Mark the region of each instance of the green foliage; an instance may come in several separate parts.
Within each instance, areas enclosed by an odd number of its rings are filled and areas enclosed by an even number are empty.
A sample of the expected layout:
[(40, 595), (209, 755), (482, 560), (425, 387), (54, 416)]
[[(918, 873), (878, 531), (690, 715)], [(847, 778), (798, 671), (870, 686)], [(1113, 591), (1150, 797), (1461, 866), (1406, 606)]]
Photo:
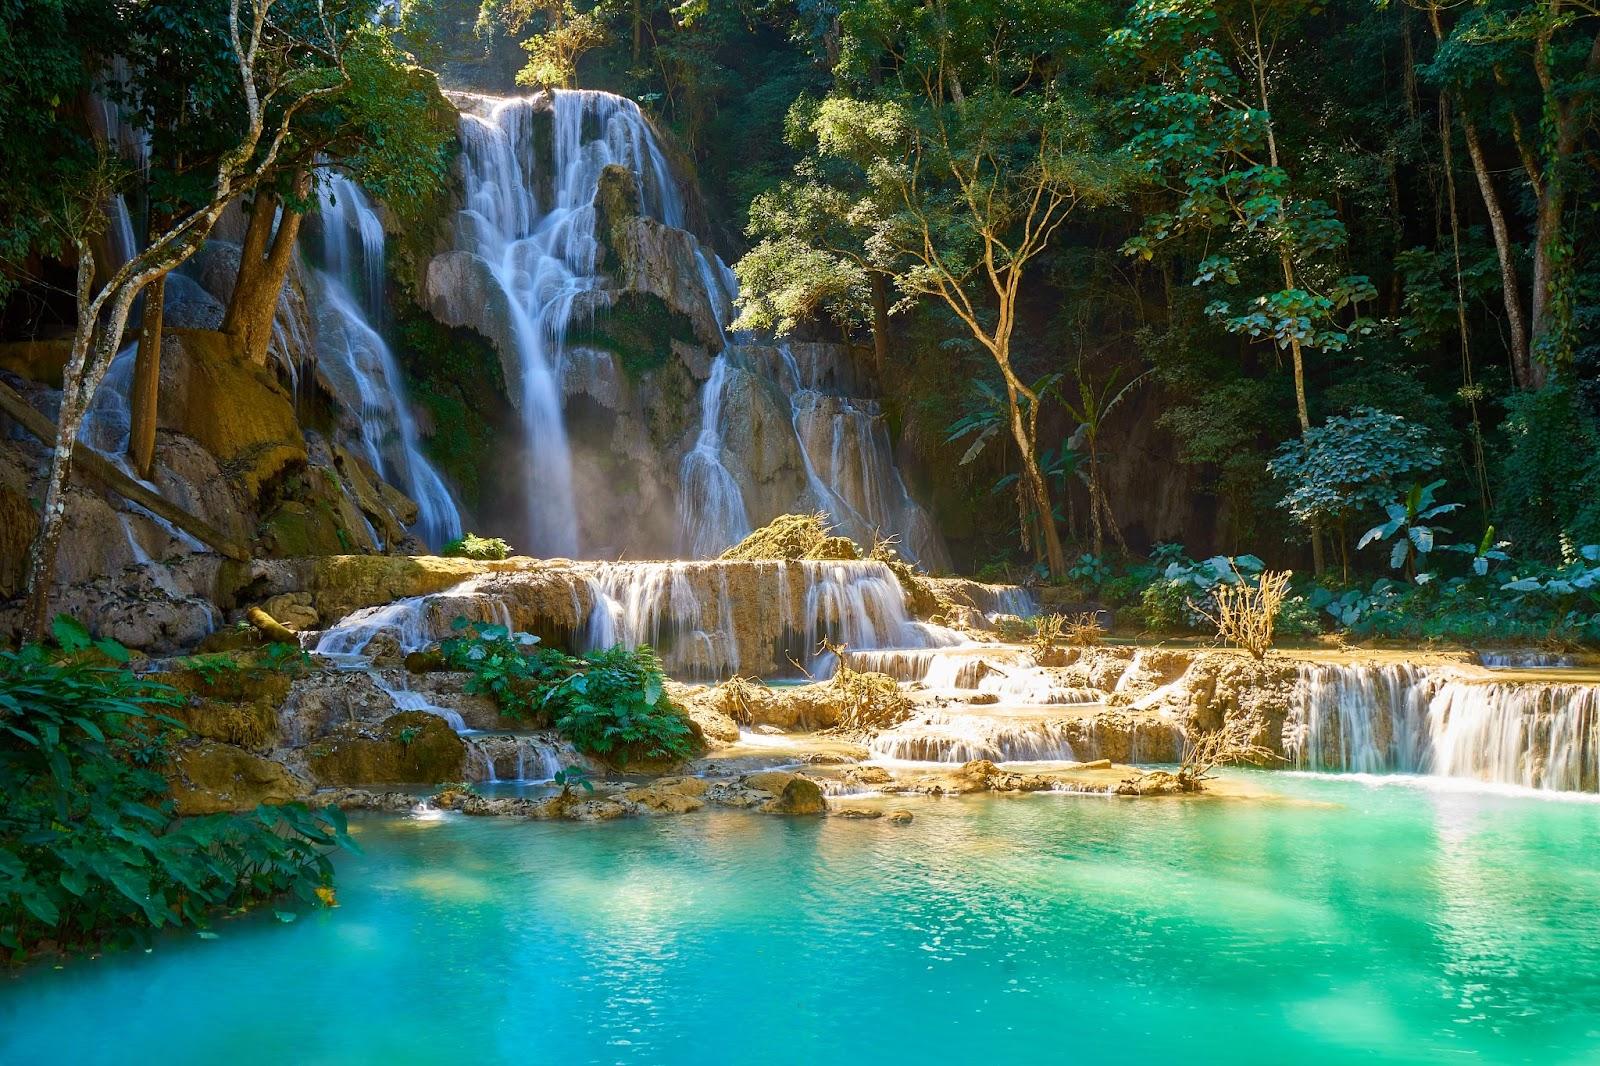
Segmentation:
[(490, 695), (505, 715), (538, 724), (548, 724), (550, 717), (547, 706), (548, 696), (556, 684), (571, 673), (570, 659), (559, 651), (542, 646), (537, 636), (529, 633), (513, 633), (503, 625), (474, 623), (458, 616), (451, 624), (456, 635), (441, 642), (441, 654), (448, 665), (472, 674), (465, 686), (469, 693)]
[(1391, 499), (1397, 486), (1439, 468), (1443, 452), (1430, 443), (1427, 430), (1400, 417), (1363, 406), (1344, 416), (1335, 416), (1296, 439), (1285, 442), (1269, 466), (1270, 473), (1288, 488), (1280, 504), (1301, 525), (1326, 524), (1338, 527), (1355, 515), (1376, 509)]
[(1446, 483), (1441, 479), (1425, 485), (1414, 485), (1402, 501), (1385, 505), (1388, 520), (1368, 530), (1356, 545), (1358, 550), (1371, 543), (1393, 540), (1389, 564), (1391, 569), (1403, 569), (1419, 583), (1426, 583), (1434, 576), (1421, 568), (1438, 544), (1438, 534), (1449, 531), (1444, 527), (1431, 524), (1434, 519), (1459, 509), (1462, 505), (1458, 503), (1436, 503), (1435, 492)]
[(440, 549), (441, 556), (464, 558), (483, 561), (496, 561), (506, 559), (511, 553), (511, 549), (507, 542), (500, 538), (483, 538), (469, 532), (462, 537), (448, 542)]
[(491, 695), (504, 714), (535, 723), (553, 725), (581, 751), (623, 763), (638, 760), (682, 759), (692, 751), (691, 731), (683, 712), (665, 695), (665, 679), (659, 659), (648, 645), (633, 650), (619, 646), (574, 657), (543, 646), (533, 634), (513, 633), (502, 625), (480, 625), (459, 617), (451, 624), (457, 635), (441, 643), (441, 651), (448, 665), (471, 673), (466, 691)]
[[(160, 712), (183, 699), (175, 690), (138, 678), (126, 668), (127, 652), (109, 641), (93, 641), (80, 624), (58, 617), (55, 646), (30, 645), (0, 653), (0, 845), (0, 945), (14, 963), (49, 945), (68, 952), (145, 944), (160, 930), (184, 926), (204, 928), (214, 913), (284, 898), (312, 907), (332, 900), (328, 847), (351, 845), (340, 811), (309, 812), (302, 804), (261, 808), (249, 814), (177, 819), (160, 767), (168, 758), (168, 739), (181, 725)], [(278, 910), (281, 919), (293, 920), (294, 911)]]
[(555, 774), (553, 779), (555, 784), (561, 787), (563, 795), (569, 794), (571, 789), (575, 785), (581, 787), (589, 794), (593, 794), (596, 789), (587, 771), (582, 767), (574, 765), (566, 767)]
[(1496, 498), (1501, 524), (1520, 554), (1553, 559), (1561, 556), (1563, 539), (1583, 543), (1600, 540), (1600, 430), (1569, 384), (1557, 381), (1536, 392), (1519, 393), (1506, 399), (1508, 415), (1503, 431), (1504, 443), (1498, 452)]
[(691, 732), (686, 718), (664, 693), (664, 677), (659, 659), (647, 645), (634, 650), (620, 646), (585, 654), (576, 671), (555, 688), (555, 726), (584, 753), (605, 756), (624, 763), (640, 758), (654, 760), (681, 759), (691, 752)]

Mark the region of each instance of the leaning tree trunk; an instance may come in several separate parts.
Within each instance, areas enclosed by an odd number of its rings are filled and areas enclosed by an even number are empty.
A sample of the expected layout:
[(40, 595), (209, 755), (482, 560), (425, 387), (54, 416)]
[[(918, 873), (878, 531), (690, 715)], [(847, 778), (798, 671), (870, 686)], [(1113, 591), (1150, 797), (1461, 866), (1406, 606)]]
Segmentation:
[(154, 448), (158, 417), (158, 402), (166, 275), (162, 274), (147, 286), (130, 400), (130, 426), (128, 455), (138, 477), (149, 481), (153, 468)]
[(1055, 523), (1048, 488), (1038, 465), (1034, 438), (1028, 431), (1019, 400), (1019, 395), (1008, 365), (1006, 367), (1011, 426), (1014, 440), (1021, 456), (1023, 481), (1031, 498), (1038, 522), (1038, 534), (1044, 549), (1045, 561), (1052, 576), (1059, 576), (1065, 573), (1066, 567), (1064, 552)]

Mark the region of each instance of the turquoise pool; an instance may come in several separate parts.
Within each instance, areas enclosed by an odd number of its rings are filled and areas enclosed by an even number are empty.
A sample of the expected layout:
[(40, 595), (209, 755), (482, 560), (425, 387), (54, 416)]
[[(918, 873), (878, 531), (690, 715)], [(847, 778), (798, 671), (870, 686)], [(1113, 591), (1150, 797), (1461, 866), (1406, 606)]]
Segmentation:
[(722, 813), (586, 826), (458, 818), (357, 820), (365, 854), (341, 861), (341, 907), (285, 925), (259, 916), (222, 923), (219, 939), (171, 938), (147, 953), (33, 969), (0, 983), (0, 1062), (236, 1063), (477, 1062), (605, 1063), (992, 1062), (1338, 1063), (1343, 1062), (1600, 1062), (1600, 805), (1439, 788), (1432, 783), (1275, 776), (1266, 779), (1283, 801), (1127, 801), (1065, 796), (917, 802), (912, 826)]

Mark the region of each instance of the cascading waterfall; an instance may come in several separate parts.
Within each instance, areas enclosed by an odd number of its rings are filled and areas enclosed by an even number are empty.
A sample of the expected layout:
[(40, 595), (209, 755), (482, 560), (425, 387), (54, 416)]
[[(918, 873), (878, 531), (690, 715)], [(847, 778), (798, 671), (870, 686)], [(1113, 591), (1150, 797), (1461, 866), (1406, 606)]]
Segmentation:
[(362, 456), (389, 481), (399, 486), (419, 507), (413, 530), (432, 549), (461, 535), (460, 513), (442, 477), (425, 456), (394, 355), (374, 324), (381, 323), (386, 245), (381, 221), (360, 187), (342, 175), (327, 174), (321, 188), (322, 254), (326, 269), (317, 275), (320, 298), (317, 309), (318, 356), (344, 402), (353, 408), (360, 423)]
[(826, 390), (824, 381), (849, 377), (837, 368), (818, 365), (815, 355), (804, 373), (790, 345), (779, 346), (788, 373), (792, 423), (798, 439), (812, 493), (839, 525), (840, 532), (867, 546), (878, 536), (898, 535), (904, 556), (931, 568), (949, 563), (942, 543), (927, 513), (911, 497), (899, 473), (879, 406), (875, 400), (857, 399)]
[[(605, 166), (622, 165), (637, 177), (640, 214), (676, 231), (685, 228), (685, 206), (657, 136), (634, 101), (597, 91), (558, 90), (523, 99), (454, 94), (460, 110), (461, 166), (465, 204), (456, 217), (454, 247), (474, 264), (446, 282), (438, 299), (487, 302), (492, 339), (515, 369), (514, 398), (520, 408), (528, 454), (527, 548), (536, 555), (577, 557), (581, 551), (571, 448), (562, 406), (568, 330), (574, 321), (608, 307), (613, 292), (597, 269), (596, 197)], [(814, 505), (830, 512), (845, 534), (868, 543), (875, 534), (900, 534), (904, 554), (929, 566), (946, 562), (943, 546), (926, 515), (910, 498), (895, 466), (885, 427), (873, 401), (853, 399), (823, 383), (839, 370), (799, 360), (785, 347), (788, 369), (766, 368), (792, 405), (792, 421)], [(732, 367), (758, 372), (741, 355), (753, 338), (727, 335), (738, 285), (721, 259), (691, 239), (695, 272), (723, 345), (701, 390), (699, 428), (680, 464), (678, 548), (693, 558), (713, 557), (773, 514), (752, 515), (746, 493), (725, 460), (724, 399)], [(452, 318), (484, 322), (484, 309), (460, 307)]]
[[(683, 208), (668, 166), (645, 117), (632, 100), (594, 91), (556, 90), (549, 95), (551, 175), (536, 174), (535, 110), (545, 104), (542, 97), (501, 99), (463, 94), (460, 127), (465, 204), (456, 221), (456, 247), (480, 258), (501, 299), (521, 375), (519, 401), (529, 452), (527, 500), (531, 550), (539, 554), (574, 556), (580, 551), (570, 449), (562, 412), (562, 366), (566, 333), (580, 298), (598, 288), (595, 196), (603, 168), (616, 163), (638, 174), (643, 212), (669, 226), (683, 228)], [(541, 210), (541, 178), (550, 179), (550, 207)]]
[(682, 461), (680, 477), (679, 515), (680, 543), (683, 550), (693, 558), (712, 558), (750, 533), (752, 529), (739, 483), (723, 462), (721, 412), (729, 365), (726, 354), (719, 353), (712, 362), (711, 371), (701, 393), (701, 421), (695, 444)]
[(1371, 773), (1402, 772), (1469, 778), (1536, 789), (1567, 791), (1600, 791), (1600, 686), (1554, 681), (1547, 683), (1509, 682), (1470, 676), (1453, 669), (1395, 665), (1314, 665), (1301, 665), (1296, 702), (1284, 727), (1283, 748), (1290, 761), (1306, 769)]
[[(361, 655), (379, 634), (388, 634), (403, 652), (416, 651), (450, 634), (452, 619), (461, 616), (514, 628), (567, 627), (578, 647), (588, 650), (650, 644), (661, 653), (669, 674), (682, 679), (721, 680), (737, 672), (787, 673), (790, 659), (820, 673), (829, 665), (814, 655), (823, 635), (855, 649), (950, 646), (964, 641), (959, 633), (912, 619), (898, 581), (885, 565), (870, 561), (814, 561), (735, 563), (682, 561), (576, 565), (554, 577), (550, 571), (481, 575), (445, 591), (354, 611), (320, 636), (315, 651), (332, 655)], [(526, 583), (566, 582), (558, 617), (551, 616), (556, 600), (546, 595), (531, 609), (521, 594)]]

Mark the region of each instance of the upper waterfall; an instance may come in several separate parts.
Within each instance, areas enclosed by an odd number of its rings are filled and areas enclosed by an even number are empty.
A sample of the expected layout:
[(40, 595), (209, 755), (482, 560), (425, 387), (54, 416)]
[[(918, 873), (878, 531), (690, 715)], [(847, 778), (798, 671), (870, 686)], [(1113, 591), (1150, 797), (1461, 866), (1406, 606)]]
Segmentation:
[[(690, 196), (647, 116), (632, 100), (597, 91), (557, 90), (525, 98), (458, 94), (461, 204), (454, 221), (453, 246), (429, 262), (425, 284), (434, 313), (447, 324), (469, 326), (493, 342), (522, 421), (525, 481), (518, 488), (527, 552), (548, 556), (714, 556), (760, 524), (786, 511), (826, 510), (844, 534), (869, 545), (875, 536), (898, 535), (906, 556), (937, 566), (947, 558), (927, 515), (905, 489), (877, 400), (866, 398), (839, 345), (781, 344), (729, 332), (738, 286), (725, 262), (688, 230)], [(684, 385), (698, 386), (698, 418), (683, 410)], [(631, 482), (637, 492), (619, 495), (617, 485)]]

